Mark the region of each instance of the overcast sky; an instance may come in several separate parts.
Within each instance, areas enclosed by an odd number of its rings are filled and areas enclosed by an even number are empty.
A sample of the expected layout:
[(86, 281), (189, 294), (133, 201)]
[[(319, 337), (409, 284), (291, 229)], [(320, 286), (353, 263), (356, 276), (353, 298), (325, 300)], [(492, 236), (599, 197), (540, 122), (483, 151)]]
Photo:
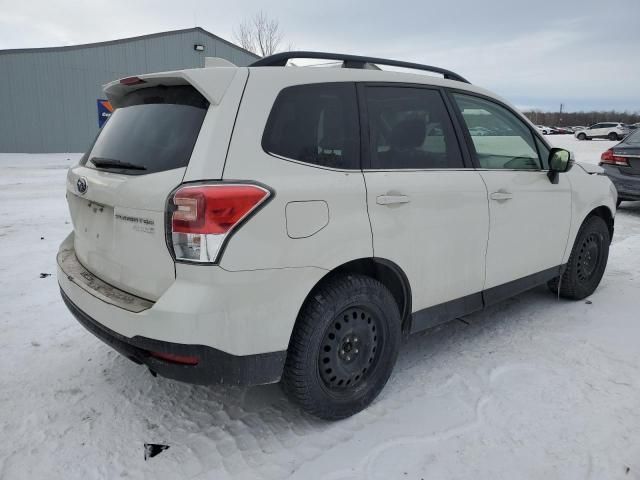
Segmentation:
[(233, 29), (245, 18), (261, 9), (279, 20), (287, 43), (291, 42), (296, 49), (330, 51), (386, 57), (441, 66), (458, 72), (472, 82), (502, 95), (521, 108), (557, 109), (562, 101), (566, 110), (611, 109), (640, 111), (640, 0), (541, 0), (524, 2), (515, 0), (373, 0), (273, 1), (164, 0), (140, 1), (0, 0), (0, 49), (57, 46), (108, 40), (168, 30), (199, 26), (233, 42)]

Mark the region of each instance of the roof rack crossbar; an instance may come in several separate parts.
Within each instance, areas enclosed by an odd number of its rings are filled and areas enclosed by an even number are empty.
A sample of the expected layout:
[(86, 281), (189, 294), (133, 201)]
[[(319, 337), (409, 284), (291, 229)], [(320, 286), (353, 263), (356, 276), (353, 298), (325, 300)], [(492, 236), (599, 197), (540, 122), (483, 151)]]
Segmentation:
[(298, 51), (291, 51), (271, 55), (258, 60), (249, 65), (251, 67), (274, 66), (286, 66), (287, 62), (292, 59), (316, 59), (335, 60), (342, 61), (346, 68), (365, 68), (367, 64), (375, 64), (413, 69), (427, 71), (443, 75), (443, 78), (466, 83), (471, 83), (463, 77), (452, 71), (438, 67), (414, 63), (395, 60), (371, 57), (332, 53), (322, 52)]

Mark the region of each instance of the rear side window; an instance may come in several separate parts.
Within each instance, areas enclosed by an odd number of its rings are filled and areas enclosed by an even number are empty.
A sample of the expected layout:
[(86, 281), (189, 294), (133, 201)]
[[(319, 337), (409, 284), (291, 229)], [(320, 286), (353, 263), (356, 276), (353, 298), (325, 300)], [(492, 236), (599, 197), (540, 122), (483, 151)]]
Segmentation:
[(126, 95), (103, 127), (91, 148), (81, 161), (89, 167), (125, 174), (136, 175), (154, 173), (187, 166), (209, 105), (203, 96), (190, 86), (172, 86), (170, 87), (153, 87), (141, 89)]
[(287, 158), (321, 166), (342, 169), (359, 169), (359, 124), (355, 85), (351, 83), (334, 83), (330, 84), (312, 84), (289, 87), (282, 90), (276, 100), (269, 117), (262, 141), (263, 148), (266, 152)]
[(436, 90), (408, 87), (367, 87), (366, 91), (369, 131), (371, 169), (422, 169), (463, 168), (462, 158), (452, 124), (440, 93)]

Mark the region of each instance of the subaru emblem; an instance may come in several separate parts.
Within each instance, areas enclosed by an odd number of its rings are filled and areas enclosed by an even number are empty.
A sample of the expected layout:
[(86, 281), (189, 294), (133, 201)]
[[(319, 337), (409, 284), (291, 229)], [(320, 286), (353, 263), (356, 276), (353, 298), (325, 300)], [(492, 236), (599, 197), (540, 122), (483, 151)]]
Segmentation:
[(82, 194), (86, 193), (87, 189), (87, 181), (85, 177), (81, 177), (79, 178), (78, 178), (76, 186), (79, 193)]

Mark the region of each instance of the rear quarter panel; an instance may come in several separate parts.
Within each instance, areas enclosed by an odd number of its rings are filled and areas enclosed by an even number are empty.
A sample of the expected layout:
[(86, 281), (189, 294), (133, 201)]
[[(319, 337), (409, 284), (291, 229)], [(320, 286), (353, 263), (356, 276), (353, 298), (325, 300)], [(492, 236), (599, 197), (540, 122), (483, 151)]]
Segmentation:
[[(351, 260), (373, 256), (371, 232), (367, 211), (365, 182), (361, 171), (322, 168), (273, 156), (262, 149), (261, 141), (271, 108), (279, 92), (289, 85), (322, 81), (310, 76), (308, 81), (282, 74), (284, 69), (259, 68), (251, 70), (236, 122), (223, 176), (225, 180), (245, 180), (261, 182), (271, 188), (274, 193), (270, 202), (235, 233), (228, 243), (220, 263), (223, 268), (230, 270), (300, 267), (317, 267), (329, 270)], [(309, 202), (309, 216), (320, 215), (317, 219), (309, 218), (304, 221), (319, 228), (309, 228), (309, 236), (297, 234), (307, 225), (291, 225), (292, 221), (300, 217), (300, 204), (296, 204), (296, 215), (287, 217), (287, 206), (292, 202)], [(316, 208), (326, 203), (328, 213)]]

